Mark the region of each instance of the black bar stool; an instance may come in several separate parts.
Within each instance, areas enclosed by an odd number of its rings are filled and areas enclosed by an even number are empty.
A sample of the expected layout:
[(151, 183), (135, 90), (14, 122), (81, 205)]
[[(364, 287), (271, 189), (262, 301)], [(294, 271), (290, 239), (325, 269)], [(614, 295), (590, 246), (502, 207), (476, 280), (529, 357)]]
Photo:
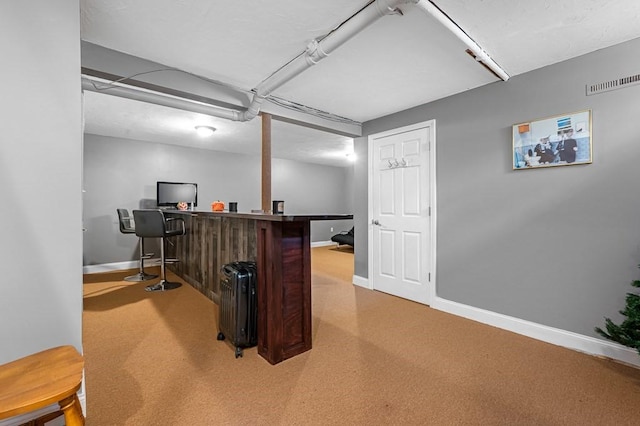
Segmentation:
[(183, 218), (165, 218), (163, 211), (156, 209), (145, 209), (143, 210), (133, 210), (135, 225), (135, 231), (136, 235), (142, 238), (161, 238), (161, 242), (160, 246), (161, 252), (161, 279), (159, 283), (145, 287), (146, 291), (164, 291), (179, 288), (182, 284), (178, 282), (170, 282), (166, 280), (166, 263), (176, 260), (165, 258), (165, 244), (166, 238), (185, 234), (185, 223)]
[[(144, 254), (144, 239), (140, 237), (139, 240), (139, 273), (134, 275), (125, 277), (124, 280), (131, 282), (138, 282), (145, 281), (157, 278), (157, 275), (149, 274), (144, 271), (144, 259), (150, 259), (154, 253)], [(135, 234), (135, 230), (134, 219), (129, 214), (128, 209), (117, 209), (120, 232), (124, 234)]]

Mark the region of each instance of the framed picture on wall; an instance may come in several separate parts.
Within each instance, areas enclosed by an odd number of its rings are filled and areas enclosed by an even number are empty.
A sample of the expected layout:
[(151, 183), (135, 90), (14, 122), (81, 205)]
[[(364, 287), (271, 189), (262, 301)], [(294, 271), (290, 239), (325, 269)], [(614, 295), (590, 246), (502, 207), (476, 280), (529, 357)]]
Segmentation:
[(585, 110), (513, 125), (512, 133), (513, 169), (518, 170), (592, 163), (591, 114), (591, 110)]

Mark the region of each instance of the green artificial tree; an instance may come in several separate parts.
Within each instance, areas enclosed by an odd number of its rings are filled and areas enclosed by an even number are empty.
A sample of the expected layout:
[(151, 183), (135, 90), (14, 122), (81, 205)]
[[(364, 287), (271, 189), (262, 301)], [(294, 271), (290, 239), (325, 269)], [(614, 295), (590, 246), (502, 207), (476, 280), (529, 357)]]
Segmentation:
[[(627, 318), (620, 324), (616, 324), (608, 318), (605, 318), (605, 325), (606, 331), (598, 327), (595, 328), (595, 331), (607, 339), (617, 342), (628, 347), (636, 349), (640, 355), (640, 295), (633, 293), (627, 293), (626, 300), (626, 305), (625, 309), (619, 312)], [(640, 288), (640, 280), (634, 280), (630, 285)]]

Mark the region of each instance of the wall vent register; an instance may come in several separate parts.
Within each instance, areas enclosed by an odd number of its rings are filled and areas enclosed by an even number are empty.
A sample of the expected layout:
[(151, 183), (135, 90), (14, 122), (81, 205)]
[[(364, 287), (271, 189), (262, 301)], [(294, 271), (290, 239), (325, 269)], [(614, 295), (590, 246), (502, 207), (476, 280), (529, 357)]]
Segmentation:
[(587, 96), (609, 91), (637, 85), (640, 84), (640, 74), (636, 74), (629, 76), (623, 77), (599, 83), (589, 84), (586, 87), (586, 94)]

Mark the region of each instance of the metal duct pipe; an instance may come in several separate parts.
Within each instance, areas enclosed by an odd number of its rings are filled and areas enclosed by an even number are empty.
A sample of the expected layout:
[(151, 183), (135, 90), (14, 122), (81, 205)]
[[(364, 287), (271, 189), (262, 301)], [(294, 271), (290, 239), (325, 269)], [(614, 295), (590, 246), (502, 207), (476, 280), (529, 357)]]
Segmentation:
[[(82, 89), (100, 93), (108, 93), (108, 94), (155, 104), (204, 114), (235, 121), (242, 121), (243, 112), (189, 100), (156, 92), (114, 84), (110, 82), (87, 77), (88, 76), (82, 75)], [(105, 88), (100, 88), (100, 85), (111, 87)]]
[(256, 96), (265, 97), (284, 84), (329, 55), (336, 49), (373, 23), (379, 19), (389, 14), (394, 13), (397, 6), (408, 2), (408, 0), (375, 0), (321, 40), (313, 40), (304, 52), (266, 79), (255, 88)]
[(499, 65), (495, 63), (485, 51), (472, 39), (454, 22), (439, 9), (428, 0), (408, 0), (424, 11), (432, 16), (457, 36), (460, 40), (466, 44), (473, 53), (476, 59), (484, 64), (493, 72), (503, 80), (507, 81), (510, 77)]
[[(467, 45), (475, 57), (506, 82), (510, 76), (496, 64), (483, 49), (433, 4), (427, 0), (375, 0), (322, 39), (310, 42), (305, 51), (262, 82), (253, 90), (254, 94), (248, 109), (244, 111), (229, 109), (180, 98), (156, 92), (140, 89), (82, 76), (82, 87), (86, 90), (98, 92), (106, 92), (110, 94), (151, 103), (205, 114), (234, 121), (249, 121), (259, 114), (262, 103), (272, 92), (332, 53), (336, 49), (380, 18), (396, 12), (400, 4), (413, 4), (433, 16)], [(109, 89), (99, 89), (96, 84), (110, 85)]]
[(309, 43), (305, 51), (262, 82), (253, 90), (255, 94), (248, 111), (242, 114), (246, 120), (254, 117), (250, 111), (259, 111), (259, 104), (275, 90), (320, 61), (329, 55), (336, 49), (377, 20), (389, 14), (395, 13), (397, 6), (407, 3), (411, 0), (375, 0), (337, 28), (320, 41), (314, 40)]

